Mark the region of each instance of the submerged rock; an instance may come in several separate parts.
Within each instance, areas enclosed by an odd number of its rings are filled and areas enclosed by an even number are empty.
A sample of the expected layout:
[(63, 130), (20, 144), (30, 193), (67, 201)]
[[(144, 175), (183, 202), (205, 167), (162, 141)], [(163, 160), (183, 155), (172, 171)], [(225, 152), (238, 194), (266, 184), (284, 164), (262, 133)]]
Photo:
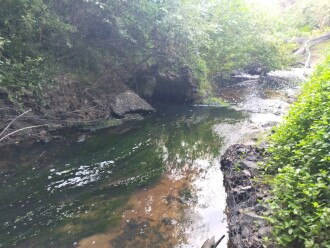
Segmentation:
[(86, 135), (82, 134), (84, 135), (80, 135), (77, 140), (77, 143), (80, 143), (85, 141), (86, 139)]

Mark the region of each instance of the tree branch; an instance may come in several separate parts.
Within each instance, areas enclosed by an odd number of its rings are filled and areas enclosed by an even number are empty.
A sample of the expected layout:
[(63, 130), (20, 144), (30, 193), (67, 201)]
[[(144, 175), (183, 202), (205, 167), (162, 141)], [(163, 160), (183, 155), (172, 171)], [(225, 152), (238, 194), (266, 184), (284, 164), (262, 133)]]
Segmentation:
[(213, 247), (216, 248), (225, 237), (225, 235), (223, 235), (215, 244)]
[[(17, 119), (31, 111), (33, 109), (30, 109), (26, 111), (12, 120), (3, 130), (0, 134), (0, 136), (4, 134), (5, 132)], [(2, 140), (1, 138), (0, 142)]]
[(6, 138), (16, 133), (29, 129), (36, 128), (44, 126), (47, 126), (47, 124), (42, 125), (32, 126), (31, 126), (19, 129), (12, 132), (6, 135), (0, 139), (0, 142)]

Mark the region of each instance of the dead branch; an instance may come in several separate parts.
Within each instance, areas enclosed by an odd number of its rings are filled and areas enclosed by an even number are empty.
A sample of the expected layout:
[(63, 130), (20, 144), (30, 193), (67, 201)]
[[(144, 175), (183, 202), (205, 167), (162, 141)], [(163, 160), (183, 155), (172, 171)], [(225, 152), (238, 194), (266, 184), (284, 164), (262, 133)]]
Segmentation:
[(207, 239), (204, 243), (202, 247), (203, 248), (216, 248), (224, 238), (226, 236), (224, 235), (216, 242), (215, 243), (215, 238), (213, 235), (211, 239)]
[(0, 142), (4, 140), (6, 138), (16, 133), (29, 129), (41, 127), (46, 126), (48, 125), (46, 124), (43, 125), (31, 126), (19, 129), (12, 132), (6, 135), (1, 138), (0, 137)]
[[(0, 136), (4, 134), (5, 132), (17, 119), (31, 111), (33, 109), (30, 109), (26, 111), (13, 119), (3, 130), (0, 134)], [(0, 142), (2, 140), (1, 138)]]
[(225, 235), (223, 235), (215, 244), (213, 247), (214, 248), (216, 248), (221, 242), (225, 237)]

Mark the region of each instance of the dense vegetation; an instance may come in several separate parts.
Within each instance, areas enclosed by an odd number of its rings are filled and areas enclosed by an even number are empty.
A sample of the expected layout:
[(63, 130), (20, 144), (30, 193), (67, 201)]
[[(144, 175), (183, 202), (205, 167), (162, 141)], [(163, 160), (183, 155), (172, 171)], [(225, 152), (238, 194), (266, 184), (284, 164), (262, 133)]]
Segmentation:
[[(176, 71), (185, 66), (189, 66), (200, 84), (199, 93), (204, 97), (209, 95), (212, 87), (210, 83), (215, 76), (225, 79), (232, 71), (252, 65), (262, 65), (265, 71), (286, 66), (290, 61), (286, 54), (292, 47), (284, 41), (296, 36), (307, 36), (330, 30), (330, 0), (279, 0), (282, 4), (279, 14), (261, 10), (243, 0), (115, 0), (0, 0), (0, 92), (7, 91), (12, 102), (19, 103), (23, 94), (30, 94), (37, 99), (44, 86), (52, 84), (54, 78), (58, 75), (70, 73), (78, 77), (83, 84), (87, 80), (95, 84), (112, 81), (125, 83), (143, 67), (155, 65), (162, 69)], [(268, 172), (274, 175), (271, 206), (273, 210), (271, 220), (278, 243), (285, 247), (330, 247), (329, 233), (330, 219), (330, 174), (329, 170), (330, 156), (330, 96), (330, 60), (329, 58), (304, 87), (303, 93), (283, 123), (272, 137), (269, 151), (272, 155), (268, 165)]]
[(182, 66), (189, 66), (201, 83), (202, 93), (209, 88), (208, 83), (215, 74), (227, 75), (233, 70), (252, 63), (261, 64), (268, 70), (281, 67), (287, 62), (280, 41), (269, 35), (271, 28), (265, 23), (263, 18), (242, 0), (222, 0), (206, 1), (196, 0), (182, 1), (148, 0), (128, 1), (120, 0), (116, 1), (78, 0), (69, 1), (61, 0), (56, 1), (42, 0), (1, 0), (0, 8), (0, 87), (12, 93), (12, 99), (27, 92), (37, 93), (45, 84), (49, 84), (56, 75), (70, 72), (98, 83), (101, 79), (127, 81), (141, 66), (157, 64), (161, 68), (167, 68), (175, 71)]
[(330, 247), (330, 173), (329, 169), (330, 159), (330, 89), (330, 56), (325, 63), (318, 68), (308, 83), (304, 85), (303, 92), (286, 117), (284, 123), (279, 126), (271, 137), (271, 146), (269, 150), (271, 158), (268, 164), (268, 173), (277, 173), (271, 183), (273, 188), (271, 201), (272, 215), (270, 219), (273, 226), (277, 242), (284, 247)]
[(327, 0), (320, 0), (316, 1), (310, 0), (291, 0), (289, 1), (281, 1), (284, 8), (283, 18), (281, 19), (279, 27), (282, 32), (286, 29), (286, 32), (290, 32), (294, 35), (307, 35), (311, 33), (316, 33), (325, 31), (329, 29), (330, 23), (330, 17), (329, 13), (330, 7), (330, 2)]

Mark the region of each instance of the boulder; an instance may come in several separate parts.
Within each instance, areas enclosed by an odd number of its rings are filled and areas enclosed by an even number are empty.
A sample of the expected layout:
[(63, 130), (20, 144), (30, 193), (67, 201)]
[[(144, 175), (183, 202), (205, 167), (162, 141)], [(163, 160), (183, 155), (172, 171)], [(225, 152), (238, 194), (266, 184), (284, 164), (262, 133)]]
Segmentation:
[(112, 112), (114, 116), (121, 118), (126, 114), (139, 113), (143, 114), (148, 113), (155, 111), (155, 109), (148, 103), (133, 92), (129, 90), (115, 97), (114, 103), (112, 106)]

